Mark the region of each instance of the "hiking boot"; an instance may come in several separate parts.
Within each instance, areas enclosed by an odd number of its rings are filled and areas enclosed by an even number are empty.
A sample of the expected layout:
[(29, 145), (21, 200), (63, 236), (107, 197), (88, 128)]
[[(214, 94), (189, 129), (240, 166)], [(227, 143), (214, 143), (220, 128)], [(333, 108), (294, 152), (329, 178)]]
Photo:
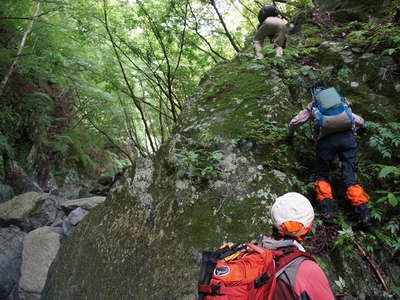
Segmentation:
[(363, 227), (369, 227), (371, 224), (371, 219), (370, 210), (367, 204), (368, 203), (364, 203), (354, 207), (354, 209), (355, 213), (359, 220), (359, 225)]
[(325, 198), (325, 199), (319, 201), (319, 207), (321, 212), (321, 216), (324, 221), (327, 222), (332, 222), (333, 220), (335, 209), (335, 205), (334, 200), (329, 198)]

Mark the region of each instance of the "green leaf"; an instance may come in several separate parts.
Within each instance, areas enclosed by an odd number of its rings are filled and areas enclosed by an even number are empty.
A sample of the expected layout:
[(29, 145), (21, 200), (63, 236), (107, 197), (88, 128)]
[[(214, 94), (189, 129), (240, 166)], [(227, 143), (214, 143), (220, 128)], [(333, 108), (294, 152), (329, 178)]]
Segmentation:
[(382, 168), (378, 176), (380, 178), (384, 178), (390, 174), (400, 174), (400, 169), (394, 166), (386, 166)]
[(381, 53), (384, 54), (391, 55), (397, 51), (397, 49), (395, 48), (390, 48), (385, 50)]
[(388, 193), (388, 200), (390, 204), (394, 207), (396, 207), (398, 205), (399, 199), (392, 193)]

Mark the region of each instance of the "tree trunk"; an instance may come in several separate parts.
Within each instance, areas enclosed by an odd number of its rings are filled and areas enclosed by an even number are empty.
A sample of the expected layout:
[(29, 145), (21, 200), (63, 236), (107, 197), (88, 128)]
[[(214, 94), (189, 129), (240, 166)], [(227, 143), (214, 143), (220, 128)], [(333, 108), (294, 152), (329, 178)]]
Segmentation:
[(39, 14), (40, 8), (40, 2), (37, 2), (34, 14), (25, 31), (22, 38), (15, 58), (8, 71), (4, 77), (0, 84), (0, 96), (2, 96), (4, 92), (5, 87), (16, 66), (18, 58), (20, 55), (23, 49), (26, 42), (27, 38), (31, 31), (33, 26), (33, 24), (36, 18)]

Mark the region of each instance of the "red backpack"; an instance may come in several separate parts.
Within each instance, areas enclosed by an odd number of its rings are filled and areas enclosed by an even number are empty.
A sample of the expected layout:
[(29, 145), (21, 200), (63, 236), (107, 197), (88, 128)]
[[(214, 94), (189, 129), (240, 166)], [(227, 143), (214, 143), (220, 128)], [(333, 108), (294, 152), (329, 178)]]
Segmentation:
[(281, 248), (277, 250), (272, 250), (258, 246), (254, 244), (235, 244), (213, 251), (203, 251), (202, 256), (202, 265), (198, 287), (199, 295), (199, 300), (272, 300), (276, 287), (276, 273), (283, 269), (290, 262), (299, 257), (303, 256), (308, 259), (312, 259), (310, 255), (293, 246)]

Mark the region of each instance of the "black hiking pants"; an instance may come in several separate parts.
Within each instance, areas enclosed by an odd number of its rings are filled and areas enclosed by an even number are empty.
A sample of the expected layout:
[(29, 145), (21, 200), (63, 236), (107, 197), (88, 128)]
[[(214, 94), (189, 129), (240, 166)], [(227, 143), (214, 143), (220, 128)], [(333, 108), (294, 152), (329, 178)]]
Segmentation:
[(357, 146), (354, 134), (351, 130), (347, 131), (334, 133), (321, 138), (317, 143), (316, 148), (316, 175), (315, 180), (324, 180), (329, 182), (329, 174), (332, 162), (337, 154), (341, 163), (341, 169), (342, 179), (346, 188), (352, 185), (356, 184), (355, 169)]

